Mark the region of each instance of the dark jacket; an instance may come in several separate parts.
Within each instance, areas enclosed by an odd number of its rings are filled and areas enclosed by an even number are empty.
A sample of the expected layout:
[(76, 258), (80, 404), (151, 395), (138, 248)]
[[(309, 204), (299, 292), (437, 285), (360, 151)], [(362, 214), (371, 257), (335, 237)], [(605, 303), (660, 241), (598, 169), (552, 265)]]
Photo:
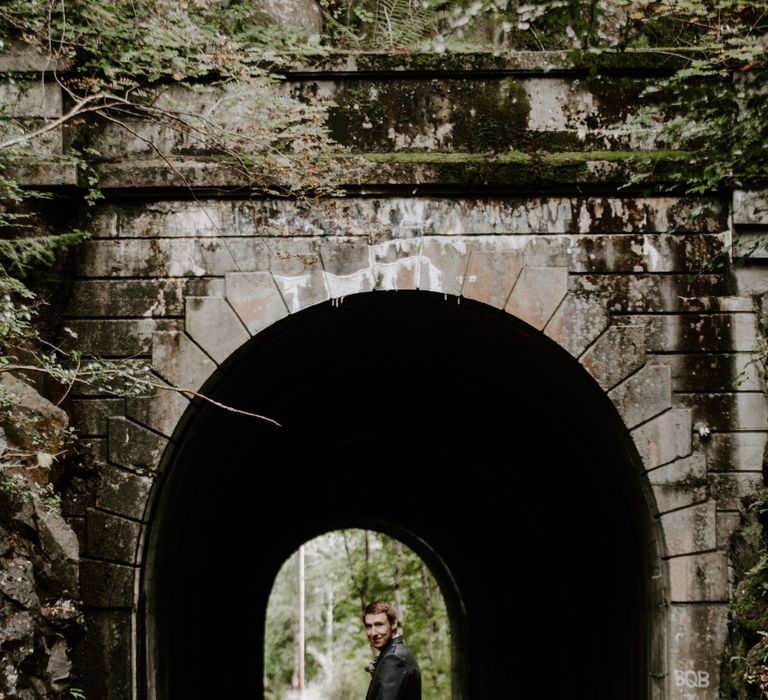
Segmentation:
[(417, 662), (405, 645), (402, 637), (398, 636), (391, 639), (389, 643), (382, 649), (378, 657), (374, 673), (365, 700), (421, 700), (421, 676)]

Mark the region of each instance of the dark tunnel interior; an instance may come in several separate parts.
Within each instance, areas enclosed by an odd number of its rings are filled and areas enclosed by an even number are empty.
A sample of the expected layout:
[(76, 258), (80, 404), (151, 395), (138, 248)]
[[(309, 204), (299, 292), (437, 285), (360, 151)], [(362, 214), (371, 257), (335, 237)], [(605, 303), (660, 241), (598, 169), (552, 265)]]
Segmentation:
[(501, 698), (643, 698), (647, 696), (648, 599), (650, 516), (641, 491), (639, 471), (614, 408), (578, 363), (542, 334), (502, 312), (477, 303), (425, 292), (375, 292), (317, 306), (288, 318), (258, 335), (223, 367), (205, 390), (221, 402), (275, 418), (282, 428), (202, 403), (176, 434), (177, 447), (164, 472), (150, 539), (149, 574), (144, 582), (149, 659), (145, 673), (155, 678), (158, 698), (262, 698), (264, 617), (273, 580), (283, 562), (302, 542), (331, 529), (368, 526), (398, 536), (425, 558), (440, 582), (453, 624), (454, 700), (497, 700)]

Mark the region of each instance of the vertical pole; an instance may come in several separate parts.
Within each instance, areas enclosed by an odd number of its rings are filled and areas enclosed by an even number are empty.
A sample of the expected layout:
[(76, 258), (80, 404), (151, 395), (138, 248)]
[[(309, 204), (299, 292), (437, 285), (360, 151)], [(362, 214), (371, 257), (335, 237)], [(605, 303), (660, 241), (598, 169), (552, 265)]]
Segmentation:
[(305, 684), (305, 576), (304, 545), (299, 546), (298, 561), (298, 655), (299, 659), (298, 670), (298, 684), (299, 696), (302, 697)]

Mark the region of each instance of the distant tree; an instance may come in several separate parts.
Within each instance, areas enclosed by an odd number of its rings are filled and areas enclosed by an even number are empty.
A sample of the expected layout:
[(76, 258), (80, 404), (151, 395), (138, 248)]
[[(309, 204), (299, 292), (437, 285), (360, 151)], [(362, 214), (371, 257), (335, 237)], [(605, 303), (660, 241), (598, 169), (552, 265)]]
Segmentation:
[[(450, 633), (445, 605), (434, 577), (420, 558), (400, 541), (378, 532), (361, 530), (346, 530), (332, 532), (305, 543), (306, 561), (306, 586), (307, 644), (310, 660), (307, 671), (308, 685), (328, 700), (353, 700), (364, 695), (370, 677), (364, 669), (372, 654), (366, 639), (361, 618), (363, 606), (374, 599), (400, 600), (400, 611), (405, 621), (405, 639), (420, 662), (424, 681), (424, 700), (443, 700), (450, 695)], [(270, 698), (279, 698), (288, 689), (293, 661), (288, 638), (296, 628), (296, 605), (291, 612), (290, 601), (296, 592), (294, 555), (282, 568), (274, 584), (268, 609), (265, 642), (266, 690)]]

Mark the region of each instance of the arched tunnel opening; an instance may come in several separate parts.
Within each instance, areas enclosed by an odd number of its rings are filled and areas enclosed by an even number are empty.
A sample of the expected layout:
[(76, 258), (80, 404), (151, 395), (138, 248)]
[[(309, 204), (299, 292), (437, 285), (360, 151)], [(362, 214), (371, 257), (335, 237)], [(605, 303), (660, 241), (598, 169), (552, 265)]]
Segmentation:
[(165, 469), (153, 516), (143, 581), (147, 696), (161, 698), (262, 697), (264, 621), (272, 583), (283, 562), (304, 540), (336, 528), (357, 527), (385, 530), (407, 542), (428, 564), (441, 584), (452, 627), (453, 700), (512, 698), (646, 698), (648, 691), (650, 513), (642, 493), (640, 471), (614, 408), (580, 365), (541, 333), (505, 313), (478, 303), (425, 292), (374, 292), (316, 306), (289, 317), (257, 335), (203, 389), (220, 403), (275, 418), (282, 427), (200, 403), (175, 435), (176, 447)]

